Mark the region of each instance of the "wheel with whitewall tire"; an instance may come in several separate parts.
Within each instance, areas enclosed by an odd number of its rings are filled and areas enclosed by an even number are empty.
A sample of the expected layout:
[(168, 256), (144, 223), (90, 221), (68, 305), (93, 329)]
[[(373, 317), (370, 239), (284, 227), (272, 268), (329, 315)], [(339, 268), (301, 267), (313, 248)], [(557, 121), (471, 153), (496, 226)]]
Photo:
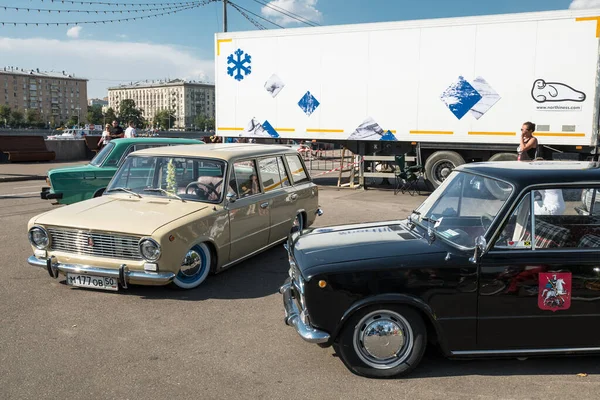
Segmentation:
[(207, 277), (210, 271), (212, 258), (211, 252), (209, 248), (206, 244), (202, 243), (196, 245), (189, 250), (183, 258), (181, 266), (172, 283), (176, 287), (182, 289), (192, 289), (198, 287)]
[(420, 361), (425, 351), (427, 340), (427, 334), (425, 324), (418, 312), (411, 307), (400, 305), (383, 305), (368, 307), (356, 313), (346, 322), (334, 347), (336, 352), (349, 370), (358, 375), (373, 378), (388, 378), (401, 376), (407, 374), (415, 368)]

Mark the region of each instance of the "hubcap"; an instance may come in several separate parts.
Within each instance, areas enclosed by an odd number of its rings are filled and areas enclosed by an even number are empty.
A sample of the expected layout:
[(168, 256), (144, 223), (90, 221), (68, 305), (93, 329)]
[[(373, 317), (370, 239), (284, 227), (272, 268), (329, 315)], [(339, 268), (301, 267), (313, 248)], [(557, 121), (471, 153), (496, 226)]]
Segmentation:
[(192, 250), (187, 253), (183, 263), (180, 268), (180, 273), (186, 277), (192, 277), (199, 273), (202, 267), (202, 259), (196, 251)]
[(412, 331), (409, 324), (404, 317), (392, 311), (386, 310), (380, 310), (367, 315), (357, 324), (354, 334), (354, 346), (357, 354), (361, 360), (371, 367), (379, 369), (387, 369), (392, 368), (400, 364), (409, 356), (413, 341), (412, 336)]
[(446, 160), (443, 160), (434, 165), (433, 170), (433, 174), (436, 180), (440, 183), (444, 181), (455, 167), (456, 166), (452, 163)]

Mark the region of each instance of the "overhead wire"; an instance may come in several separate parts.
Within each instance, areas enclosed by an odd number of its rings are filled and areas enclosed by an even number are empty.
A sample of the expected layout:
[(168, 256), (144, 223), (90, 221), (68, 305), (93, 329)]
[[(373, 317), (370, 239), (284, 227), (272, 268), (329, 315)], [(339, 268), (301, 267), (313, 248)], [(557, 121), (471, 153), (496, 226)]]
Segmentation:
[(267, 28), (266, 27), (255, 20), (248, 15), (234, 3), (228, 1), (228, 4), (236, 10), (256, 27), (261, 30), (266, 30)]
[(295, 20), (310, 26), (320, 26), (320, 24), (316, 22), (310, 20), (292, 12), (280, 7), (273, 4), (267, 3), (261, 0), (252, 0), (257, 3), (262, 5)]
[[(191, 1), (179, 2), (159, 2), (139, 3), (117, 2), (100, 1), (70, 0), (45, 0), (52, 3), (57, 2), (55, 3), (67, 4), (94, 5), (117, 6), (121, 6), (125, 7), (130, 6), (164, 6), (175, 5), (173, 6), (182, 5), (185, 3), (189, 3)], [(43, 4), (44, 0), (40, 0)]]
[(249, 14), (250, 14), (267, 22), (278, 27), (283, 29), (284, 27), (276, 23), (257, 14), (243, 7), (238, 4), (231, 2), (233, 1), (228, 1), (228, 4), (230, 4), (235, 8), (236, 8), (238, 12), (242, 13), (243, 16), (242, 10)]
[(177, 9), (186, 6), (196, 5), (200, 3), (199, 1), (191, 1), (189, 2), (183, 3), (179, 6), (169, 6), (145, 9), (137, 9), (115, 10), (92, 10), (70, 9), (47, 9), (43, 8), (21, 7), (4, 6), (0, 6), (0, 8), (4, 8), (4, 10), (14, 10), (18, 12), (20, 10), (29, 12), (33, 11), (37, 11), (39, 13), (43, 12), (54, 13), (85, 13), (89, 14), (93, 13), (98, 14), (106, 14), (110, 13), (114, 14), (118, 13), (123, 14), (123, 13), (160, 11), (164, 10)]
[(218, 0), (203, 0), (201, 1), (194, 2), (195, 4), (187, 6), (183, 6), (167, 11), (146, 15), (124, 18), (105, 20), (76, 21), (60, 22), (27, 22), (5, 21), (0, 21), (1, 26), (10, 25), (16, 26), (21, 25), (27, 26), (32, 25), (38, 26), (41, 25), (51, 26), (70, 25), (99, 24), (122, 22), (141, 20), (156, 17), (179, 13), (179, 12), (200, 7)]

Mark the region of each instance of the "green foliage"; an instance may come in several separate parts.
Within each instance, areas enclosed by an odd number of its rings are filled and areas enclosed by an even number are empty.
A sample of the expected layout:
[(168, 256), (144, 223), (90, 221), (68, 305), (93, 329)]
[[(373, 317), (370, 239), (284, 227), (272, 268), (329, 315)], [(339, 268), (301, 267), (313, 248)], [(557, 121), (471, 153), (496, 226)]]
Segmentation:
[(4, 105), (0, 105), (0, 121), (5, 125), (9, 123), (11, 115), (11, 110), (9, 106)]
[(164, 109), (159, 111), (155, 114), (153, 120), (153, 125), (161, 129), (167, 130), (173, 127), (175, 123), (175, 119), (174, 112), (171, 110)]
[(123, 125), (127, 125), (131, 121), (133, 121), (136, 128), (142, 128), (146, 126), (146, 122), (142, 115), (143, 114), (143, 110), (136, 107), (135, 101), (131, 99), (124, 99), (119, 104), (119, 109), (118, 116), (122, 124)]
[(16, 127), (22, 126), (24, 118), (23, 114), (19, 111), (12, 111), (10, 117), (10, 125)]
[(215, 122), (214, 118), (209, 118), (202, 114), (198, 114), (195, 119), (194, 122), (195, 127), (200, 130), (207, 131), (214, 130)]
[(78, 125), (78, 116), (76, 115), (74, 115), (70, 117), (66, 124), (68, 128), (69, 127), (70, 128), (74, 126)]
[(112, 124), (112, 121), (117, 120), (117, 117), (115, 112), (113, 108), (111, 107), (109, 108), (108, 108), (105, 114), (106, 123)]
[(177, 189), (176, 172), (176, 168), (174, 162), (173, 164), (173, 159), (171, 159), (168, 164), (167, 171), (167, 175), (166, 179), (167, 187), (166, 189), (168, 193), (176, 194)]
[[(100, 125), (104, 123), (104, 116), (102, 112), (102, 106), (98, 105), (93, 105), (95, 106), (88, 106), (87, 110), (86, 119), (88, 124), (91, 124)], [(112, 120), (108, 122), (112, 122)]]

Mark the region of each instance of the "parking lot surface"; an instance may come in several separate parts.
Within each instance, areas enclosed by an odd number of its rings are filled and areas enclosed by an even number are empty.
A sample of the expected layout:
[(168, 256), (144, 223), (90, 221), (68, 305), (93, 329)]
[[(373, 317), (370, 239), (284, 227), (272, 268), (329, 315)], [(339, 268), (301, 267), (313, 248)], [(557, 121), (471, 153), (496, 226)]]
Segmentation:
[[(26, 222), (33, 216), (56, 207), (38, 196), (44, 181), (0, 182), (0, 316), (0, 399), (82, 398), (107, 399), (384, 399), (560, 399), (568, 398), (591, 399), (600, 397), (599, 357), (556, 357), (525, 360), (507, 359), (458, 361), (445, 359), (434, 349), (429, 349), (420, 366), (407, 379), (371, 380), (352, 375), (331, 350), (303, 342), (291, 328), (284, 325), (282, 301), (277, 289), (285, 280), (288, 268), (286, 253), (281, 245), (209, 279), (195, 291), (178, 291), (162, 287), (136, 287), (114, 293), (72, 288), (57, 280), (51, 279), (45, 271), (30, 266), (25, 262), (31, 251), (27, 238)], [(393, 194), (391, 190), (342, 190), (326, 187), (320, 190), (320, 203), (326, 214), (317, 219), (317, 226), (405, 218), (425, 197)]]

